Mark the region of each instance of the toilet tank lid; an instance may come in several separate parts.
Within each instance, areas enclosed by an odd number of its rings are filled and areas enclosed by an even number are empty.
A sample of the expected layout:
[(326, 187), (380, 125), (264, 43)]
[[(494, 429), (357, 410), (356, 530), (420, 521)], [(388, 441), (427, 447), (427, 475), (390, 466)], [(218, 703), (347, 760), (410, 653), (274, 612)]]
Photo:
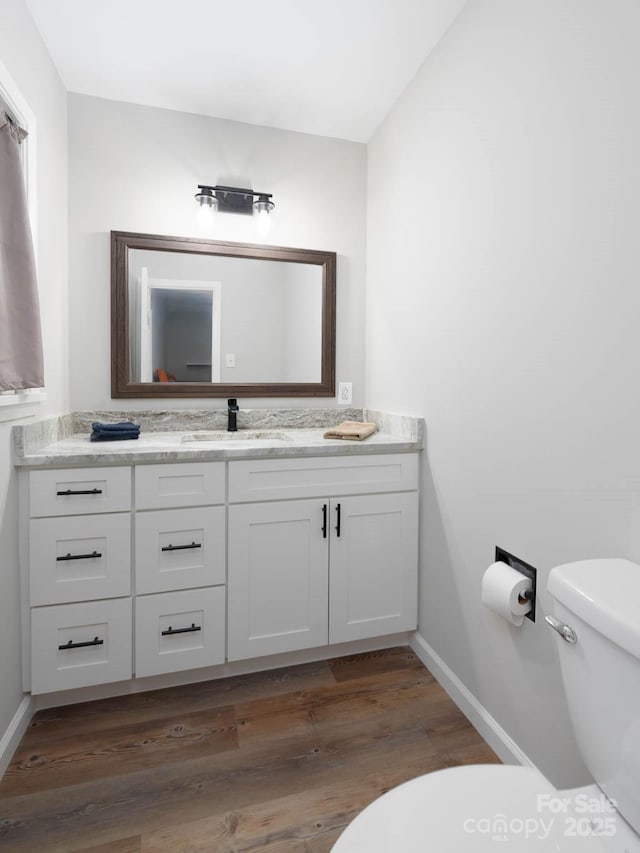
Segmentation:
[(557, 566), (549, 574), (548, 591), (557, 600), (588, 624), (615, 643), (640, 659), (640, 566), (625, 559), (614, 558), (580, 561)]

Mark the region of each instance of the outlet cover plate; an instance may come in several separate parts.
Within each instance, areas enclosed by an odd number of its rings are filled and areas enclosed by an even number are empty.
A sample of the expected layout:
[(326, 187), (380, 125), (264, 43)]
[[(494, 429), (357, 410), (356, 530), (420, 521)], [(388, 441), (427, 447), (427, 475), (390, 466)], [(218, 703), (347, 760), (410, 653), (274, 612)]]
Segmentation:
[(338, 404), (343, 405), (352, 405), (352, 382), (340, 382), (338, 386), (338, 395), (337, 400)]

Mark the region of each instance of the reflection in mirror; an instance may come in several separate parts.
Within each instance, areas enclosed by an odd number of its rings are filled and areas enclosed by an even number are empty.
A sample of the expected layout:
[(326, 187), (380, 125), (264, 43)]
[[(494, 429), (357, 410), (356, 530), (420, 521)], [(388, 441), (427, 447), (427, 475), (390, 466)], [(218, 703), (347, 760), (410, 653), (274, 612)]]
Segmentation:
[(131, 379), (135, 382), (158, 381), (159, 371), (178, 382), (319, 382), (321, 377), (322, 274), (320, 267), (297, 263), (137, 250), (131, 250), (129, 256), (129, 303), (141, 307), (134, 312), (132, 328)]
[(191, 381), (208, 382), (219, 381), (219, 333), (214, 328), (214, 323), (219, 316), (219, 299), (215, 282), (203, 282), (150, 278), (148, 268), (143, 265), (135, 276), (130, 276), (130, 303), (136, 306), (131, 332), (131, 377), (134, 382)]
[(335, 253), (112, 232), (112, 396), (281, 396), (296, 395), (333, 396), (334, 390), (335, 334)]

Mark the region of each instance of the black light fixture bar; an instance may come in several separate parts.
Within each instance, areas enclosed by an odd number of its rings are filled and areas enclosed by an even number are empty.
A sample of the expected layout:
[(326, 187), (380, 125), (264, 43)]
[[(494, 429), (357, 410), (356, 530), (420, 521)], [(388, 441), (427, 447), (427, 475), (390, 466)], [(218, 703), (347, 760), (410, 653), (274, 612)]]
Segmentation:
[(271, 200), (273, 194), (257, 192), (249, 188), (230, 187), (221, 185), (198, 185), (198, 192), (195, 197), (201, 204), (208, 204), (212, 206), (212, 202), (215, 197), (215, 205), (220, 212), (229, 212), (250, 215), (254, 214), (254, 197), (257, 197), (259, 203), (269, 205), (269, 211), (275, 206)]

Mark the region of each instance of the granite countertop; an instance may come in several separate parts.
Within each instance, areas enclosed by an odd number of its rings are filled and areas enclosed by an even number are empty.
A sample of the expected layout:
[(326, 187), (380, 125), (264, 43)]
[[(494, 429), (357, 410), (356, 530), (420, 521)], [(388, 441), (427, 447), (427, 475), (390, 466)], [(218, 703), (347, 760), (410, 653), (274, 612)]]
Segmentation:
[[(106, 442), (90, 442), (89, 435), (91, 420), (115, 421), (122, 418), (122, 413), (77, 413), (14, 428), (14, 460), (16, 465), (30, 467), (64, 467), (78, 465), (122, 465), (139, 463), (232, 460), (247, 458), (280, 458), (414, 452), (423, 448), (424, 423), (422, 419), (363, 410), (307, 410), (306, 418), (295, 409), (295, 415), (287, 416), (292, 410), (273, 411), (255, 410), (252, 418), (247, 411), (237, 433), (226, 433), (219, 423), (196, 418), (192, 412), (182, 419), (178, 412), (164, 418), (133, 412), (125, 414), (143, 426), (138, 440)], [(378, 432), (363, 441), (324, 439), (323, 433), (343, 420), (374, 421), (378, 426)]]

